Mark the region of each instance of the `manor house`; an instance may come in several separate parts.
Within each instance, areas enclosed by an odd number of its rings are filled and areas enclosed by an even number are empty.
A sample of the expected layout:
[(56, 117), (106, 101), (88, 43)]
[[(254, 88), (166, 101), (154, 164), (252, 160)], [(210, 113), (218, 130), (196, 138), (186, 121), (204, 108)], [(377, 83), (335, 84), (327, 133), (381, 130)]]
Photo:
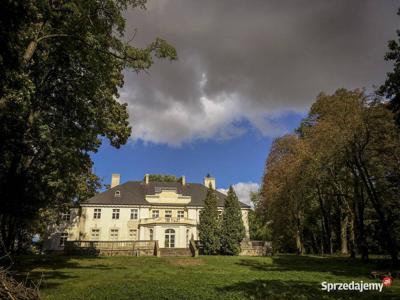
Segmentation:
[[(120, 184), (120, 174), (112, 174), (111, 188), (81, 203), (79, 208), (74, 208), (61, 216), (62, 222), (50, 236), (45, 243), (45, 250), (62, 250), (67, 241), (158, 241), (159, 248), (188, 248), (190, 239), (198, 240), (198, 233), (197, 226), (199, 222), (199, 214), (204, 205), (205, 199), (209, 185), (216, 189), (216, 179), (206, 175), (203, 184), (186, 182), (184, 176), (173, 182), (153, 182), (150, 175), (145, 175), (143, 181), (130, 181)], [(247, 238), (249, 237), (248, 214), (250, 207), (244, 203), (240, 203)], [(222, 215), (226, 195), (216, 190), (219, 214)]]

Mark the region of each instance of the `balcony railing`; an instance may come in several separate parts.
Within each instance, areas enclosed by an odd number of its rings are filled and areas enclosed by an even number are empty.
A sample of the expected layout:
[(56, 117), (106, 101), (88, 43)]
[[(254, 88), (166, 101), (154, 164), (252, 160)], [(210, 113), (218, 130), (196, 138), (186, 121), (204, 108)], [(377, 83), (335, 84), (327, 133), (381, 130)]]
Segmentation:
[(172, 217), (159, 217), (157, 218), (148, 218), (140, 219), (140, 223), (141, 225), (154, 224), (181, 224), (192, 225), (196, 225), (197, 223), (195, 219), (182, 218)]

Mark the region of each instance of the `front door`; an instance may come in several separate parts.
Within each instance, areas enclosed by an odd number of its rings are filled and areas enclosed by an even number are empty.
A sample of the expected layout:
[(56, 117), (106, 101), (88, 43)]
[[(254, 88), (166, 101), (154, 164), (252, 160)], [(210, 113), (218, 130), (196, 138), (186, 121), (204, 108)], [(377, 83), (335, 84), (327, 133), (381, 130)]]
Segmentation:
[(167, 229), (166, 231), (165, 229), (165, 248), (174, 248), (175, 246), (175, 230), (171, 229)]

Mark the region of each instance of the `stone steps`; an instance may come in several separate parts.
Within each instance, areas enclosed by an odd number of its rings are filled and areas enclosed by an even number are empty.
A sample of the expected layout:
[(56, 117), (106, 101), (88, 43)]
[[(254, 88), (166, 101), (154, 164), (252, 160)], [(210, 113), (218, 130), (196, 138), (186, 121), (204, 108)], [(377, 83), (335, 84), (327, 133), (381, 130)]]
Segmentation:
[(161, 257), (166, 256), (183, 256), (188, 257), (192, 256), (192, 254), (189, 248), (160, 248), (160, 255)]

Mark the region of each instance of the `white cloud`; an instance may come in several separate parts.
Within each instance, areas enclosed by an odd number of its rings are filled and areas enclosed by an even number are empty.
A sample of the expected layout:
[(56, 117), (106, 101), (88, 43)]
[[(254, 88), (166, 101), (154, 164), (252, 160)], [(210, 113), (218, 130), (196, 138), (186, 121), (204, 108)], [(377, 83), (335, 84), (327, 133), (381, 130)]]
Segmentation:
[(164, 1), (149, 1), (147, 11), (136, 10), (126, 12), (127, 22), (127, 37), (131, 37), (138, 28), (134, 42), (135, 46), (145, 46), (159, 36), (176, 46), (179, 60), (172, 62), (157, 60), (149, 71), (138, 74), (126, 71), (125, 85), (121, 91), (121, 102), (127, 102), (133, 131), (132, 140), (176, 146), (196, 140), (215, 139), (230, 139), (244, 134), (249, 124), (265, 136), (276, 136), (288, 131), (280, 118), (290, 112), (303, 114), (321, 91), (330, 92), (342, 87), (350, 89), (364, 87), (369, 88), (380, 83), (391, 66), (383, 62), (387, 41), (394, 37), (398, 22), (396, 1), (349, 0), (323, 1), (314, 0), (300, 1), (256, 1), (250, 5), (245, 1), (221, 0), (170, 0), (167, 5)]
[(282, 113), (266, 113), (248, 105), (247, 101), (237, 93), (230, 93), (222, 92), (215, 95), (211, 98), (204, 92), (203, 88), (207, 80), (205, 73), (203, 73), (199, 82), (199, 93), (194, 100), (194, 104), (183, 102), (173, 98), (169, 98), (153, 91), (153, 101), (159, 104), (159, 109), (145, 101), (141, 101), (140, 96), (125, 88), (121, 93), (121, 102), (129, 102), (128, 108), (133, 131), (131, 137), (134, 141), (140, 140), (147, 142), (167, 144), (171, 146), (179, 146), (184, 143), (196, 140), (204, 140), (211, 139), (222, 140), (231, 139), (243, 135), (248, 130), (243, 126), (237, 124), (241, 121), (246, 120), (264, 136), (276, 136), (288, 131), (283, 124), (275, 123), (271, 120)]
[[(238, 197), (239, 201), (252, 206), (250, 195), (251, 192), (257, 192), (261, 186), (257, 183), (251, 182), (240, 182), (235, 184), (234, 183), (233, 187)], [(223, 192), (221, 193), (227, 194), (228, 190), (228, 189), (219, 188), (218, 191)]]

